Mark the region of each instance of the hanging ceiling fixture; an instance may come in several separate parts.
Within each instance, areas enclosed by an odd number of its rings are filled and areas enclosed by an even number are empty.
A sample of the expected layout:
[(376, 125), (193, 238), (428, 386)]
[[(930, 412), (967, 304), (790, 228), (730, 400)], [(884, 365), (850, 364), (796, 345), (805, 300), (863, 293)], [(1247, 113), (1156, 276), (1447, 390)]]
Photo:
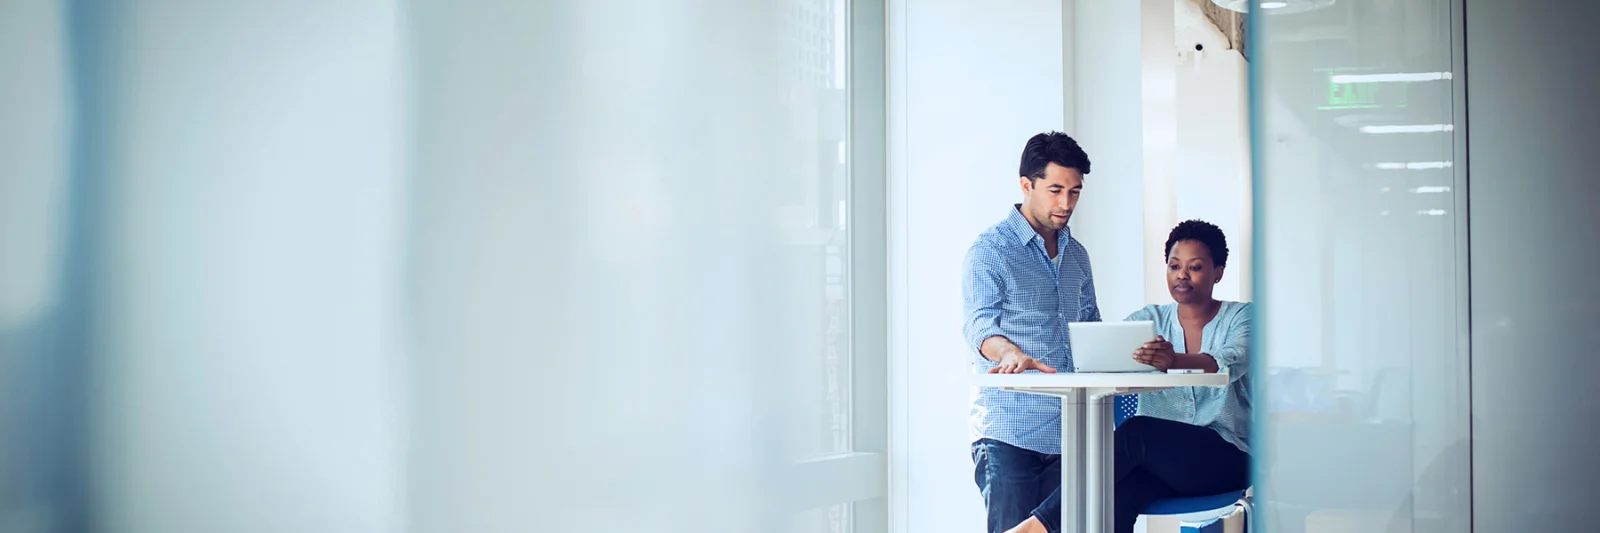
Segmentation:
[(1223, 8), (1242, 13), (1249, 13), (1253, 5), (1265, 14), (1284, 14), (1304, 12), (1328, 7), (1334, 4), (1337, 0), (1210, 0), (1216, 5)]

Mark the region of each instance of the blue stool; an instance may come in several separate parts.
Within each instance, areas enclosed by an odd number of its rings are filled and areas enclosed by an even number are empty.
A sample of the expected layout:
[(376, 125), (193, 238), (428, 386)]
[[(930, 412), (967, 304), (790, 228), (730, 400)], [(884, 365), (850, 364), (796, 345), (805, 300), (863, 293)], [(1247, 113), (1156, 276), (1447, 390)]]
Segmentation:
[[(1162, 499), (1152, 503), (1141, 514), (1145, 516), (1158, 516), (1169, 517), (1180, 523), (1191, 524), (1206, 524), (1233, 513), (1236, 508), (1242, 509), (1245, 514), (1247, 531), (1249, 517), (1253, 510), (1248, 489), (1200, 497)], [(1114, 410), (1114, 423), (1118, 426), (1136, 414), (1138, 402), (1136, 395), (1116, 396)], [(1147, 525), (1147, 532), (1154, 533), (1151, 529)]]

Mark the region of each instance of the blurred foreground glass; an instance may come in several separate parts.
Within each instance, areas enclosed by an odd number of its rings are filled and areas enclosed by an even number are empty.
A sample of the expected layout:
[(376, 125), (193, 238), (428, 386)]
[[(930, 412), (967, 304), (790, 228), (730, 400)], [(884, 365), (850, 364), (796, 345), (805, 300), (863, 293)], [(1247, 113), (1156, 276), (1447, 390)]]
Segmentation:
[(839, 0), (734, 3), (620, 0), (496, 4), (430, 1), (188, 3), (158, 0), (129, 6), (98, 2), (15, 2), (0, 7), (0, 64), (28, 78), (0, 89), (0, 109), (19, 119), (0, 126), (5, 222), (0, 240), (0, 383), (21, 400), (0, 403), (0, 531), (568, 531), (603, 527), (647, 531), (847, 531), (862, 515), (850, 502), (881, 501), (885, 480), (880, 444), (851, 430), (862, 397), (854, 393), (861, 315), (881, 316), (882, 300), (858, 295), (857, 215), (856, 187), (881, 189), (882, 173), (853, 173), (860, 156), (881, 160), (881, 138), (856, 137), (849, 42), (852, 5)]
[(0, 124), (0, 532), (78, 529), (85, 523), (74, 519), (83, 512), (82, 409), (87, 384), (81, 340), (84, 308), (68, 297), (78, 292), (82, 271), (72, 268), (83, 250), (68, 249), (70, 190), (67, 185), (69, 133), (67, 53), (61, 8), (50, 1), (0, 3)]
[(1256, 459), (1259, 526), (1270, 532), (1386, 531), (1449, 532), (1468, 530), (1470, 515), (1465, 273), (1465, 180), (1454, 164), (1461, 130), (1454, 127), (1459, 90), (1453, 77), (1459, 45), (1453, 1), (1386, 2), (1360, 0), (1348, 2), (1292, 2), (1278, 9), (1256, 9), (1251, 16), (1252, 83), (1259, 271), (1255, 272), (1261, 316), (1255, 372), (1263, 373), (1255, 409), (1260, 445)]
[[(418, 2), (412, 19), (417, 54), (413, 293), (418, 330), (416, 447), (414, 505), (423, 529), (476, 530), (511, 524), (570, 530), (602, 524), (675, 531), (773, 528), (793, 511), (828, 503), (802, 494), (846, 490), (846, 477), (816, 485), (787, 462), (849, 450), (849, 240), (843, 3), (796, 3), (574, 2), (488, 9), (449, 2)], [(843, 514), (817, 527), (842, 528)]]

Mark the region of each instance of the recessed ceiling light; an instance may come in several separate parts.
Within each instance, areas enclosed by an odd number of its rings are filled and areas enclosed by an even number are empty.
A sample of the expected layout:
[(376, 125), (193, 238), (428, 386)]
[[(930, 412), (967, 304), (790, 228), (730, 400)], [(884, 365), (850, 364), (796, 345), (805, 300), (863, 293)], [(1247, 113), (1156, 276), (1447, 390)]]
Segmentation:
[(1253, 10), (1270, 10), (1275, 14), (1302, 13), (1327, 8), (1336, 4), (1340, 0), (1208, 0), (1213, 4), (1221, 8), (1241, 13), (1247, 13)]
[(1374, 168), (1382, 170), (1422, 170), (1452, 168), (1453, 164), (1451, 161), (1424, 161), (1422, 162), (1381, 162), (1373, 164)]
[(1338, 84), (1351, 83), (1403, 82), (1418, 82), (1448, 80), (1453, 79), (1453, 72), (1421, 72), (1419, 73), (1394, 73), (1372, 74), (1346, 74), (1330, 76), (1330, 82)]
[(1375, 134), (1412, 133), (1448, 132), (1454, 129), (1453, 124), (1427, 124), (1425, 125), (1397, 125), (1375, 126), (1363, 126), (1359, 128), (1362, 133)]

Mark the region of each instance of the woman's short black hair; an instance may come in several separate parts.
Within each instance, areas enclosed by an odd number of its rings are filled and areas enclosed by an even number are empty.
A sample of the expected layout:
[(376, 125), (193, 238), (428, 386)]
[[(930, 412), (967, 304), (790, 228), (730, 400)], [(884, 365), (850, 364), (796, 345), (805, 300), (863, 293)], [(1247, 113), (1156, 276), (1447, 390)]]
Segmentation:
[(1077, 169), (1082, 176), (1090, 174), (1090, 162), (1086, 153), (1072, 137), (1060, 132), (1049, 132), (1035, 135), (1027, 141), (1021, 159), (1019, 175), (1034, 180), (1045, 177), (1045, 170), (1049, 163), (1053, 162), (1063, 167)]
[(1171, 231), (1165, 245), (1165, 258), (1170, 259), (1170, 255), (1175, 244), (1185, 240), (1193, 240), (1205, 245), (1211, 253), (1214, 265), (1218, 267), (1225, 267), (1229, 252), (1224, 234), (1216, 225), (1200, 220), (1189, 220), (1180, 223)]

